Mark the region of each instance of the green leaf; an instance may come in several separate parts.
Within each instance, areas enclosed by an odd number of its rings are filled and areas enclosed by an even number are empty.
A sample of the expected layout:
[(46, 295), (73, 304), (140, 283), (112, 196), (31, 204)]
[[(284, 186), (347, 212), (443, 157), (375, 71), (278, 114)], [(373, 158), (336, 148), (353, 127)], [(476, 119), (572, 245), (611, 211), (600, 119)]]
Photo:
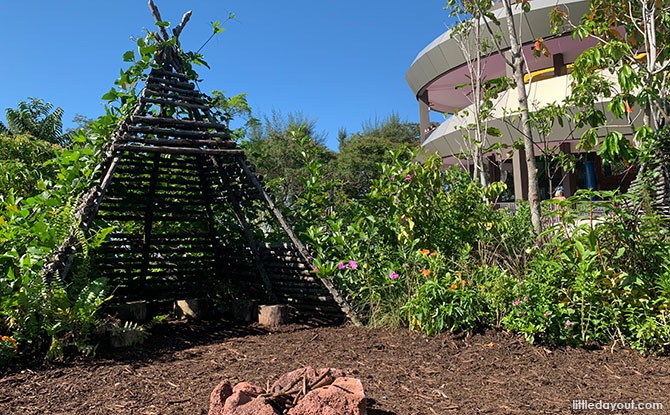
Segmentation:
[(488, 127), (486, 131), (487, 134), (493, 137), (501, 137), (502, 135), (500, 129), (493, 127)]
[(103, 100), (112, 101), (116, 100), (118, 97), (118, 93), (115, 88), (111, 88), (110, 91), (103, 95), (102, 98)]
[(224, 30), (225, 32), (225, 28), (221, 27), (220, 24), (222, 24), (218, 20), (212, 23), (213, 34), (218, 34), (223, 32)]
[(130, 50), (124, 53), (123, 58), (124, 62), (134, 62), (135, 60), (135, 56), (134, 51)]
[(170, 26), (170, 23), (166, 21), (158, 21), (160, 22), (156, 22), (156, 26), (160, 27), (167, 28)]

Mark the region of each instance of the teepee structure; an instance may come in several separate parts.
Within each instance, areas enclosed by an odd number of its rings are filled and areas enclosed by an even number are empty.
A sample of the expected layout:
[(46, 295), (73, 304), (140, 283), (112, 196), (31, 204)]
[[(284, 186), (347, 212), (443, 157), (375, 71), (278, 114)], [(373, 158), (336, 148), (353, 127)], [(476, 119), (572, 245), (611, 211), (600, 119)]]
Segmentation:
[[(359, 319), (330, 282), (319, 279), (313, 274), (310, 255), (263, 187), (243, 152), (231, 138), (228, 127), (217, 120), (208, 104), (210, 98), (199, 92), (185, 72), (176, 41), (171, 43), (166, 28), (160, 27), (159, 39), (168, 45), (159, 50), (132, 114), (121, 122), (108, 145), (100, 181), (82, 197), (76, 209), (80, 229), (84, 231), (101, 226), (114, 226), (104, 243), (92, 252), (92, 272), (109, 279), (114, 290), (113, 302), (143, 301), (166, 304), (182, 299), (232, 295), (260, 298), (292, 306), (300, 315), (329, 318), (347, 317), (357, 324)], [(65, 278), (77, 248), (77, 229), (72, 233), (43, 268), (47, 279)], [(177, 39), (190, 16), (190, 11), (172, 32)], [(158, 9), (149, 1), (155, 19), (162, 22)]]

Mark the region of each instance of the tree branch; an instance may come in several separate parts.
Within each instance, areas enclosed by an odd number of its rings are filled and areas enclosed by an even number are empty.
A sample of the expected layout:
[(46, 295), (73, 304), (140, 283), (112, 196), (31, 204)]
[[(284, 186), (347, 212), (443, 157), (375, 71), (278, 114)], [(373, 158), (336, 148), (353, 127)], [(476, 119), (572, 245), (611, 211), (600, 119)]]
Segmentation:
[(177, 27), (173, 29), (173, 34), (175, 38), (178, 38), (180, 35), (185, 26), (188, 22), (189, 21), (193, 11), (189, 11), (184, 14), (180, 23)]
[[(164, 21), (162, 19), (159, 11), (153, 0), (149, 0), (149, 7), (153, 16), (157, 23)], [(165, 28), (161, 26), (159, 26), (159, 30), (163, 38), (162, 40), (164, 41), (168, 41), (169, 40), (169, 36)]]

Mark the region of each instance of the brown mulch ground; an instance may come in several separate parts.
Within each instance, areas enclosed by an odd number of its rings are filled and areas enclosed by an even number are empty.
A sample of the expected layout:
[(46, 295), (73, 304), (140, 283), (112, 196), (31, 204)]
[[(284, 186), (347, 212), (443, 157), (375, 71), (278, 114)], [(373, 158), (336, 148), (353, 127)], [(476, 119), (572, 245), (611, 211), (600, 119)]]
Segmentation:
[[(605, 349), (597, 350), (563, 349), (550, 351), (527, 343), (517, 336), (494, 332), (463, 338), (445, 335), (430, 338), (414, 333), (345, 326), (313, 328), (302, 325), (290, 325), (274, 331), (254, 327), (246, 328), (189, 322), (173, 322), (161, 328), (142, 346), (130, 350), (100, 351), (96, 358), (80, 358), (64, 363), (19, 371), (0, 377), (0, 414), (207, 414), (209, 392), (221, 380), (250, 381), (264, 386), (283, 373), (306, 365), (340, 368), (361, 379), (369, 399), (369, 415), (452, 414), (607, 414), (613, 413), (670, 414), (670, 357), (643, 357), (634, 351)], [(662, 402), (666, 409), (658, 411), (571, 411), (572, 399), (602, 400), (612, 402)]]

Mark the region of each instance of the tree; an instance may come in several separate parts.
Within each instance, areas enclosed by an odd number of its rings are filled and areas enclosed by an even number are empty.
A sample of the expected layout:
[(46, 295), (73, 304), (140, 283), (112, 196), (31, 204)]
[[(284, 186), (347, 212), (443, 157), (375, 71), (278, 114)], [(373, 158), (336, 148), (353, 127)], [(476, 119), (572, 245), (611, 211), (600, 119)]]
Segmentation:
[(12, 189), (15, 195), (21, 197), (26, 197), (35, 193), (40, 180), (55, 180), (58, 170), (56, 166), (44, 164), (58, 155), (63, 150), (59, 146), (40, 140), (36, 140), (27, 134), (13, 135), (0, 133), (0, 198), (9, 194)]
[(380, 163), (392, 162), (392, 153), (405, 146), (414, 147), (419, 144), (419, 126), (414, 123), (403, 122), (397, 114), (392, 114), (382, 121), (376, 120), (363, 124), (362, 131), (340, 140), (340, 152), (336, 161), (332, 164), (333, 176), (339, 184), (339, 188), (350, 198), (359, 198), (368, 192), (372, 184), (381, 174)]
[[(243, 93), (229, 97), (226, 96), (223, 91), (213, 90), (210, 95), (211, 98), (209, 103), (214, 115), (219, 121), (227, 126), (231, 129), (232, 138), (238, 141), (244, 139), (248, 132), (259, 125), (260, 121), (254, 117), (250, 106), (247, 100), (247, 94)], [(230, 125), (233, 121), (237, 122), (235, 129)]]
[(306, 187), (300, 178), (308, 176), (304, 161), (300, 156), (298, 139), (308, 137), (307, 149), (314, 149), (314, 158), (325, 165), (335, 158), (335, 153), (327, 148), (323, 143), (326, 139), (323, 135), (316, 133), (315, 122), (300, 113), (291, 113), (286, 116), (276, 110), (269, 116), (265, 116), (262, 123), (255, 124), (251, 127), (248, 139), (241, 144), (246, 154), (272, 190), (282, 203), (288, 207), (293, 206), (299, 195), (303, 193)]
[[(517, 89), (523, 142), (527, 167), (528, 193), (528, 198), (531, 214), (531, 220), (535, 232), (539, 234), (542, 229), (539, 190), (537, 176), (537, 168), (534, 147), (533, 132), (530, 121), (530, 115), (527, 91), (524, 81), (524, 73), (525, 59), (521, 49), (520, 37), (517, 31), (517, 26), (514, 19), (511, 0), (502, 0), (503, 8), (506, 18), (510, 44), (510, 53), (508, 59), (504, 54), (500, 53), (505, 59), (506, 64), (512, 69), (512, 76)], [(523, 1), (524, 7), (529, 4), (527, 1)]]
[[(578, 126), (586, 128), (579, 144), (586, 149), (597, 148), (597, 152), (603, 159), (613, 161), (625, 160), (639, 164), (637, 187), (651, 193), (651, 198), (663, 206), (655, 206), (667, 212), (670, 207), (670, 167), (668, 161), (670, 148), (668, 127), (670, 86), (668, 82), (670, 71), (670, 6), (667, 1), (633, 0), (614, 2), (603, 0), (592, 0), (588, 14), (580, 17), (579, 24), (573, 23), (567, 9), (558, 7), (554, 10), (552, 21), (556, 32), (567, 29), (572, 30), (573, 38), (584, 39), (588, 37), (598, 39), (598, 44), (583, 53), (574, 63), (572, 93), (566, 105), (577, 108), (574, 118)], [(606, 111), (593, 104), (608, 97), (609, 101)], [(607, 113), (612, 114), (617, 120), (619, 129), (610, 129), (614, 126), (607, 118)], [(632, 145), (622, 131), (630, 131)]]
[(472, 157), (473, 165), (472, 180), (479, 180), (482, 186), (486, 186), (488, 182), (484, 168), (484, 148), (488, 145), (486, 124), (492, 113), (493, 108), (492, 101), (501, 91), (497, 88), (487, 88), (487, 83), (483, 71), (483, 55), (488, 54), (491, 48), (490, 42), (485, 41), (482, 31), (482, 26), (485, 17), (479, 12), (486, 6), (478, 5), (476, 1), (460, 2), (456, 0), (450, 0), (448, 4), (451, 16), (457, 19), (458, 23), (451, 28), (450, 36), (458, 45), (463, 55), (468, 73), (468, 82), (460, 87), (469, 89), (468, 95), (471, 110), (465, 109), (458, 111), (454, 116), (470, 117), (473, 121), (462, 128), (466, 149), (466, 155)]
[(13, 135), (28, 134), (36, 138), (53, 144), (64, 145), (68, 144), (71, 140), (71, 133), (63, 133), (63, 125), (62, 121), (63, 109), (59, 107), (54, 109), (53, 105), (40, 99), (30, 97), (28, 101), (20, 101), (16, 109), (7, 108), (6, 113), (7, 125), (0, 125), (0, 131)]
[[(471, 57), (468, 61), (471, 86), (476, 94), (472, 99), (476, 106), (475, 145), (482, 145), (484, 141), (487, 131), (483, 122), (487, 115), (481, 106), (485, 104), (486, 99), (485, 94), (497, 94), (512, 85), (516, 87), (518, 96), (518, 114), (521, 125), (519, 129), (525, 155), (527, 171), (528, 198), (531, 214), (531, 221), (535, 232), (539, 234), (542, 230), (539, 191), (537, 175), (537, 168), (534, 149), (535, 145), (531, 123), (528, 96), (524, 79), (525, 58), (521, 48), (521, 38), (518, 29), (519, 23), (515, 19), (513, 8), (513, 3), (522, 5), (524, 13), (530, 10), (530, 3), (526, 0), (501, 0), (506, 22), (510, 48), (506, 49), (501, 45), (502, 33), (498, 28), (501, 24), (492, 11), (493, 2), (489, 1), (447, 0), (447, 7), (456, 15), (465, 15), (473, 20), (456, 27), (457, 31), (465, 35), (476, 26), (474, 34), (475, 39), (479, 39), (477, 43), (481, 48), (484, 40), (480, 31), (480, 26), (485, 27), (488, 34), (484, 47), (494, 53), (498, 53), (512, 73), (511, 83), (507, 77), (501, 77), (496, 80), (484, 80), (481, 76), (481, 61), (479, 57)], [(496, 89), (490, 90), (485, 87), (485, 82), (495, 82)], [(462, 51), (467, 49), (463, 43)], [(476, 158), (480, 150), (477, 148)], [(476, 54), (483, 53), (481, 49)]]

